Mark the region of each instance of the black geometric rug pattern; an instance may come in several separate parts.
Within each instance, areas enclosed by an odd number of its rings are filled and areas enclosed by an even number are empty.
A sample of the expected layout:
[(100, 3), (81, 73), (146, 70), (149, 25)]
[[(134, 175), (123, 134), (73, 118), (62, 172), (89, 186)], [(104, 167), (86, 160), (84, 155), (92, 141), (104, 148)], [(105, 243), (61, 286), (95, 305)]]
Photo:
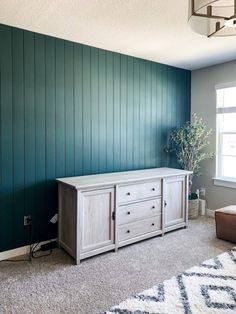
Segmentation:
[(199, 265), (193, 267), (179, 275), (163, 282), (151, 288), (129, 298), (117, 306), (113, 307), (108, 311), (103, 314), (196, 314), (200, 313), (207, 314), (232, 314), (236, 313), (236, 247), (216, 257), (206, 261)]

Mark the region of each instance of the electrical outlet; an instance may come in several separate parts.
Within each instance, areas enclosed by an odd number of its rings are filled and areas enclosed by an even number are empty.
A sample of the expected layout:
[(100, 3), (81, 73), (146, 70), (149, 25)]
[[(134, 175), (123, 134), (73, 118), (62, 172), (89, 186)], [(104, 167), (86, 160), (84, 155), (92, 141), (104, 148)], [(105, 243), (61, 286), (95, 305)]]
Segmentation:
[(29, 216), (24, 216), (24, 226), (27, 226), (31, 224), (31, 215), (27, 215)]
[(206, 193), (206, 189), (204, 188), (200, 188), (199, 190), (199, 194), (200, 196), (204, 196), (205, 198)]

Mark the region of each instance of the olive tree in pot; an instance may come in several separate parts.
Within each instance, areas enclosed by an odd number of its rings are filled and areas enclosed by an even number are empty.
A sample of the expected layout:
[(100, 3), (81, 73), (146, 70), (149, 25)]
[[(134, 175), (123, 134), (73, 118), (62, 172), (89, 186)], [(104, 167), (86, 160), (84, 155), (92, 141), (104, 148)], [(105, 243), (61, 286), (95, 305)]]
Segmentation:
[(192, 171), (193, 173), (189, 178), (189, 218), (193, 219), (198, 217), (199, 207), (199, 203), (198, 194), (191, 192), (193, 177), (200, 175), (200, 164), (202, 160), (210, 159), (214, 157), (214, 153), (210, 152), (210, 153), (204, 150), (209, 144), (208, 138), (212, 130), (208, 130), (205, 124), (202, 119), (195, 114), (193, 114), (192, 117), (191, 122), (187, 122), (181, 127), (173, 130), (170, 135), (170, 138), (172, 149), (175, 152), (177, 160), (179, 164), (182, 169)]

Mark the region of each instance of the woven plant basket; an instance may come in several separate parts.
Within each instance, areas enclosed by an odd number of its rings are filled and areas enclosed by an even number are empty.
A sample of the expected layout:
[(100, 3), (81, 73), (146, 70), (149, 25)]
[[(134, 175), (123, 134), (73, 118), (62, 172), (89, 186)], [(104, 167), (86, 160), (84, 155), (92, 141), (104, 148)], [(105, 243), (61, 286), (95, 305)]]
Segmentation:
[(195, 199), (193, 200), (189, 200), (189, 204), (188, 202), (189, 208), (189, 219), (194, 219), (198, 218), (199, 214), (199, 199)]

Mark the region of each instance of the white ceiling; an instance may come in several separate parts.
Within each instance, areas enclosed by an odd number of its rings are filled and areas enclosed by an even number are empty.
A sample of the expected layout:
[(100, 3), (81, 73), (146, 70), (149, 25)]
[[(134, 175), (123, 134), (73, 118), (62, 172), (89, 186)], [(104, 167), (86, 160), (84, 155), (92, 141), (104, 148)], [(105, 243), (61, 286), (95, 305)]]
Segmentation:
[(188, 0), (0, 0), (0, 23), (17, 27), (93, 46), (171, 65), (192, 70), (236, 59), (236, 37), (208, 39), (193, 32), (187, 23), (188, 11)]

